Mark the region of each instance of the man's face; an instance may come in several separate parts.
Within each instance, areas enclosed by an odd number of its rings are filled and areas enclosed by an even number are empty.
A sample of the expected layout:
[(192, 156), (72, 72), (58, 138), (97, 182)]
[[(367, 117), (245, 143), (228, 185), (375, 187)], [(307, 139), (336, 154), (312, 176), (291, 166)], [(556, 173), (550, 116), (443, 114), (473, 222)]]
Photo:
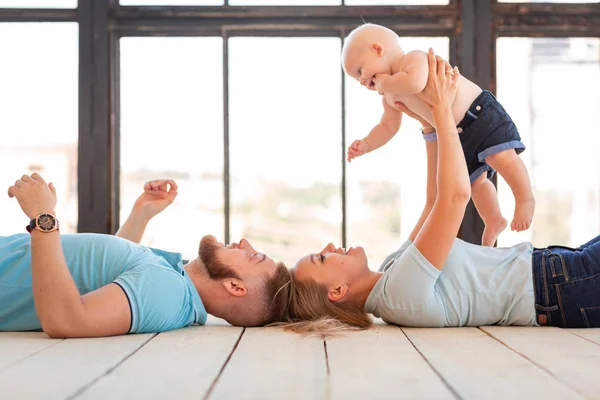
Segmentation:
[(232, 278), (240, 279), (249, 283), (258, 279), (265, 281), (264, 275), (273, 276), (277, 266), (276, 262), (265, 254), (256, 251), (246, 239), (241, 239), (239, 242), (230, 244), (226, 246), (222, 243), (217, 241), (213, 235), (208, 235), (203, 237), (200, 243), (199, 255), (201, 260), (205, 266), (208, 274), (213, 280)]

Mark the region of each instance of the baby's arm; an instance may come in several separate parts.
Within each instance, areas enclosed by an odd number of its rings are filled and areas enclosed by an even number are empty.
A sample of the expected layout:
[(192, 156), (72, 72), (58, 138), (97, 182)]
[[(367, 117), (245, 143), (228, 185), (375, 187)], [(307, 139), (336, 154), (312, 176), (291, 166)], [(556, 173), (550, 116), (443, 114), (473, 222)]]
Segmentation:
[(382, 117), (380, 123), (375, 126), (364, 139), (354, 141), (348, 150), (348, 161), (379, 148), (384, 145), (396, 134), (400, 127), (401, 123), (402, 115), (401, 111), (390, 106), (385, 99), (385, 96), (382, 96), (382, 100), (384, 108), (384, 112)]
[(403, 70), (398, 72), (393, 75), (382, 74), (376, 75), (375, 79), (376, 87), (383, 92), (398, 95), (412, 95), (423, 91), (427, 82), (428, 74), (428, 63), (426, 54), (419, 51), (413, 51), (406, 54), (404, 62), (406, 66)]

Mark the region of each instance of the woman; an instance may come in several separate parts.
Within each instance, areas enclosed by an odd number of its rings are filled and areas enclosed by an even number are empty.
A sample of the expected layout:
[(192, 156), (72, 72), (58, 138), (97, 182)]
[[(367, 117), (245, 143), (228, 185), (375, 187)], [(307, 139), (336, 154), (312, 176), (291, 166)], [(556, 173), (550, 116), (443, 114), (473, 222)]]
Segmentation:
[[(522, 243), (509, 248), (492, 248), (473, 245), (456, 238), (470, 195), (470, 182), (457, 130), (454, 125), (450, 107), (455, 97), (459, 72), (429, 50), (429, 82), (420, 97), (430, 107), (437, 129), (437, 139), (430, 137), (426, 139), (427, 163), (427, 202), (421, 217), (406, 243), (386, 258), (378, 272), (369, 269), (365, 252), (360, 246), (345, 251), (330, 244), (319, 252), (302, 257), (293, 268), (288, 310), (285, 325), (293, 331), (327, 333), (340, 328), (368, 328), (371, 324), (369, 312), (389, 323), (405, 326), (428, 327), (500, 325), (579, 327), (600, 327), (600, 236), (576, 249), (558, 246), (535, 250), (531, 243)], [(423, 128), (430, 128), (424, 120)], [(399, 108), (409, 113), (400, 103)]]

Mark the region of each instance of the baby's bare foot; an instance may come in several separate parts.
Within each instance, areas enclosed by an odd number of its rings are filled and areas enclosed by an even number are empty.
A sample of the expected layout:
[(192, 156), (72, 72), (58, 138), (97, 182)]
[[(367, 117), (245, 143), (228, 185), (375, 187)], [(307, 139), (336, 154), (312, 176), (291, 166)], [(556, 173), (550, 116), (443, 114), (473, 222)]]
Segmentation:
[(513, 220), (511, 223), (511, 230), (519, 232), (525, 230), (529, 229), (533, 216), (535, 208), (535, 201), (533, 197), (532, 197), (524, 201), (516, 202)]
[(482, 245), (492, 247), (496, 241), (499, 234), (507, 227), (507, 221), (504, 217), (500, 217), (486, 223), (482, 237)]

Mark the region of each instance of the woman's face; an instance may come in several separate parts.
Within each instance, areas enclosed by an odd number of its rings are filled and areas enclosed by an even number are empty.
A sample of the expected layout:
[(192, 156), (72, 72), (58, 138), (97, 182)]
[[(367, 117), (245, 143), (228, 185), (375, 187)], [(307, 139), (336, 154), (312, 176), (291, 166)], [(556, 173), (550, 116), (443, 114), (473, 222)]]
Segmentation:
[[(299, 280), (312, 280), (326, 287), (330, 295), (330, 300), (338, 300), (342, 298), (350, 287), (363, 275), (369, 271), (367, 259), (364, 249), (361, 247), (351, 247), (347, 250), (337, 247), (337, 248), (331, 243), (318, 252), (309, 254), (299, 259), (294, 266), (293, 271), (295, 278)], [(336, 293), (331, 294), (332, 291)]]

